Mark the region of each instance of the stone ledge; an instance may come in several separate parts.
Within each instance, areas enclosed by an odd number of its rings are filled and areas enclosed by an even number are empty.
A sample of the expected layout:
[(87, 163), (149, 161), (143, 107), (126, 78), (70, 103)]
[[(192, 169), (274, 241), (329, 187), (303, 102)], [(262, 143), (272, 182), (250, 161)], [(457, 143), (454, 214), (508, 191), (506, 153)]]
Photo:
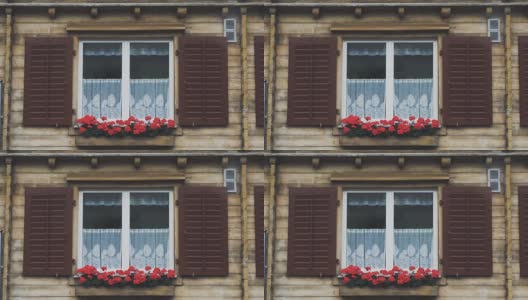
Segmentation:
[(175, 292), (175, 286), (171, 285), (171, 286), (142, 287), (89, 287), (75, 286), (75, 296), (84, 297), (97, 297), (101, 296), (118, 297), (146, 296), (149, 297), (167, 297), (174, 296)]
[(438, 296), (439, 286), (432, 286), (408, 287), (381, 287), (377, 288), (367, 287), (359, 287), (339, 286), (339, 296), (346, 297), (361, 296), (363, 297), (368, 296), (399, 297), (403, 296), (408, 297), (434, 297)]
[(339, 145), (343, 147), (352, 148), (401, 148), (410, 147), (431, 148), (438, 147), (439, 141), (439, 137), (435, 135), (435, 136), (404, 137), (396, 137), (392, 136), (388, 137), (359, 137), (339, 136)]
[(131, 136), (123, 137), (93, 137), (75, 136), (75, 143), (77, 147), (92, 148), (111, 148), (113, 147), (118, 148), (129, 147), (133, 148), (146, 147), (174, 147), (175, 143), (175, 137), (172, 135), (164, 136), (148, 137), (135, 137)]

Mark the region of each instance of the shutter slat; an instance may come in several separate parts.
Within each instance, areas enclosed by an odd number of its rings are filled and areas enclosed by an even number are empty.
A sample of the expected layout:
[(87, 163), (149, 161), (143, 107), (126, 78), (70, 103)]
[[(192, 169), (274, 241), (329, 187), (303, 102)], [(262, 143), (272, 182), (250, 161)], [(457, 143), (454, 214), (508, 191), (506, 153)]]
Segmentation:
[(491, 192), (488, 187), (477, 187), (449, 186), (444, 188), (442, 193), (443, 201), (443, 250), (444, 262), (443, 269), (446, 276), (492, 276), (492, 243)]
[(23, 274), (26, 276), (66, 276), (72, 274), (72, 245), (73, 189), (68, 187), (60, 188), (56, 187), (44, 188), (26, 188), (25, 193), (24, 240), (24, 251)]
[(519, 238), (520, 244), (519, 249), (520, 271), (520, 275), (524, 277), (528, 277), (528, 186), (520, 186), (518, 189), (519, 220)]
[(179, 189), (179, 270), (181, 275), (188, 276), (224, 276), (228, 275), (228, 253), (227, 236), (228, 232), (227, 209), (227, 193), (224, 187), (194, 187), (184, 186)]
[(179, 123), (183, 126), (228, 126), (228, 86), (227, 41), (226, 37), (206, 37), (182, 36), (179, 40), (180, 51), (179, 60)]
[(288, 101), (287, 122), (288, 126), (335, 126), (336, 120), (336, 95), (337, 39), (332, 37), (324, 38), (297, 38), (291, 37), (289, 40), (289, 61), (288, 84)]
[(288, 254), (287, 271), (288, 275), (307, 276), (335, 276), (336, 270), (336, 243), (337, 189), (333, 187), (305, 187), (303, 188), (290, 188), (289, 193), (288, 241)]
[(24, 126), (70, 126), (72, 121), (72, 83), (73, 41), (71, 37), (50, 38), (34, 37), (27, 37), (25, 43), (24, 90), (24, 101), (23, 122)]
[(254, 193), (255, 231), (255, 251), (256, 273), (256, 277), (263, 277), (264, 275), (264, 245), (264, 187), (262, 186), (254, 186)]
[(491, 126), (492, 124), (491, 44), (490, 38), (486, 37), (447, 36), (443, 40), (443, 112), (443, 123), (447, 126)]
[(254, 61), (255, 65), (254, 69), (255, 75), (255, 103), (256, 123), (256, 127), (264, 127), (264, 94), (265, 96), (264, 89), (264, 50), (264, 36), (254, 36)]
[(524, 127), (528, 127), (528, 36), (520, 36), (518, 40), (519, 66), (519, 87), (520, 105), (519, 109), (520, 115), (520, 125)]

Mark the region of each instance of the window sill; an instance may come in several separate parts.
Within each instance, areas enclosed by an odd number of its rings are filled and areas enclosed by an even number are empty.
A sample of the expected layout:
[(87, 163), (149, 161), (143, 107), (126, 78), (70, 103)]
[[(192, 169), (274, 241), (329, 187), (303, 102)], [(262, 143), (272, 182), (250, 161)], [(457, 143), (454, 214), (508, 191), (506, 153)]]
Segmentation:
[(339, 288), (339, 296), (351, 297), (352, 296), (375, 296), (373, 297), (380, 296), (387, 297), (392, 296), (399, 297), (403, 296), (408, 297), (416, 296), (417, 297), (434, 297), (438, 296), (439, 286), (422, 286), (413, 288), (411, 287), (388, 287), (382, 288), (360, 287), (350, 287), (342, 285)]
[(82, 297), (96, 297), (100, 296), (119, 297), (145, 296), (150, 297), (160, 297), (175, 296), (175, 288), (174, 284), (169, 286), (158, 286), (149, 288), (147, 287), (111, 287), (113, 288), (105, 287), (89, 287), (75, 286), (75, 296)]
[(110, 138), (106, 137), (87, 137), (76, 135), (75, 138), (75, 144), (77, 147), (96, 148), (102, 147), (106, 148), (117, 147), (121, 148), (124, 147), (132, 147), (136, 148), (141, 147), (174, 147), (175, 143), (175, 136), (173, 135), (150, 137), (135, 137), (131, 136), (123, 137), (114, 137)]
[(439, 139), (438, 135), (432, 136), (406, 137), (393, 137), (395, 136), (387, 137), (352, 137), (340, 135), (339, 138), (339, 145), (343, 147), (356, 148), (401, 148), (410, 147), (431, 148), (438, 147), (439, 143)]

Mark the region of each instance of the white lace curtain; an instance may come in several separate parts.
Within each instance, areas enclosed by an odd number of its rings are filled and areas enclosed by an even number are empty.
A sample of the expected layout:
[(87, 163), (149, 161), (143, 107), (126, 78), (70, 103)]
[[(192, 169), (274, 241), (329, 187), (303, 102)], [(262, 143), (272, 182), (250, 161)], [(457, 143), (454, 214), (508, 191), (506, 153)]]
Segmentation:
[(169, 233), (169, 229), (132, 229), (130, 232), (130, 240), (131, 244), (130, 253), (130, 264), (139, 268), (143, 268), (148, 265), (163, 268), (167, 268), (169, 264), (169, 256), (170, 254), (168, 250)]
[(347, 229), (347, 265), (355, 265), (363, 267), (369, 266), (376, 269), (385, 268), (385, 229)]
[(403, 268), (408, 268), (411, 266), (428, 268), (432, 267), (432, 249), (433, 229), (395, 229), (395, 253), (394, 264)]
[(395, 93), (393, 103), (394, 101), (394, 114), (403, 118), (407, 118), (410, 116), (429, 118), (433, 117), (433, 104), (432, 99), (433, 79), (396, 79), (394, 82), (394, 89)]
[(167, 119), (169, 110), (168, 91), (169, 93), (169, 79), (131, 79), (130, 86), (131, 91), (130, 104), (130, 115), (140, 118), (143, 118), (148, 115)]
[(83, 79), (83, 115), (93, 115), (99, 117), (105, 116), (111, 119), (120, 119), (122, 115), (121, 110), (121, 79)]
[(385, 79), (347, 79), (347, 115), (355, 115), (363, 117), (369, 116), (375, 119), (385, 119)]
[(83, 229), (83, 264), (99, 267), (105, 266), (111, 269), (121, 268), (121, 229)]

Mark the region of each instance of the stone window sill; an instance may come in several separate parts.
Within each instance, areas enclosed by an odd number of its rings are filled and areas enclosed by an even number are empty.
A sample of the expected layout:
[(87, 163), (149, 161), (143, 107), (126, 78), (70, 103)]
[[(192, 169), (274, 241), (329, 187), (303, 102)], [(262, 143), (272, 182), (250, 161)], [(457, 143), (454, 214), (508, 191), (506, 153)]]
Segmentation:
[(410, 147), (414, 148), (418, 147), (423, 148), (431, 148), (438, 147), (439, 143), (439, 136), (430, 136), (408, 137), (361, 137), (352, 137), (340, 135), (339, 138), (339, 145), (343, 147), (352, 148), (401, 148)]
[(89, 287), (75, 286), (75, 296), (82, 297), (97, 297), (101, 296), (114, 297), (133, 297), (137, 296), (158, 297), (167, 297), (174, 296), (175, 292), (175, 286), (171, 285), (172, 286), (158, 286), (149, 288), (147, 287)]
[(131, 136), (123, 137), (87, 137), (76, 135), (75, 138), (75, 144), (77, 147), (92, 148), (108, 148), (117, 147), (121, 148), (126, 147), (132, 147), (136, 148), (141, 147), (174, 147), (175, 143), (175, 136), (171, 135), (167, 136), (145, 137), (135, 137)]
[(343, 297), (350, 297), (357, 296), (366, 297), (370, 296), (377, 297), (391, 297), (389, 296), (398, 297), (434, 297), (438, 296), (439, 286), (422, 286), (413, 288), (411, 287), (388, 287), (382, 288), (360, 287), (352, 287), (341, 285), (339, 288), (339, 295)]

